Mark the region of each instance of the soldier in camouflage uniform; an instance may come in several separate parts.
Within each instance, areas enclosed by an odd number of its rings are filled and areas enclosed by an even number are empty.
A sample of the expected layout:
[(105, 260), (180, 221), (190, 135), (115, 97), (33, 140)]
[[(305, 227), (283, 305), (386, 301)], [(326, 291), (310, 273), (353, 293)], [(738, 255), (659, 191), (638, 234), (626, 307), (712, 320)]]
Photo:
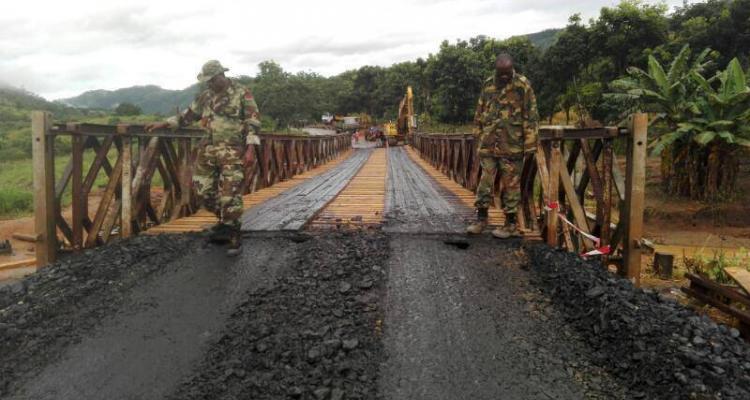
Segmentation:
[(148, 129), (168, 127), (175, 128), (188, 125), (198, 120), (206, 133), (200, 144), (197, 161), (193, 175), (193, 184), (200, 204), (217, 215), (219, 222), (213, 229), (211, 240), (215, 242), (229, 241), (228, 255), (238, 255), (241, 249), (240, 224), (239, 219), (243, 212), (243, 202), (240, 187), (244, 179), (244, 162), (249, 145), (259, 144), (260, 118), (258, 108), (250, 89), (224, 76), (226, 70), (216, 59), (204, 63), (201, 73), (197, 77), (198, 81), (207, 84), (208, 88), (199, 94), (187, 110), (179, 116), (168, 119), (166, 123), (150, 125)]
[(475, 126), (474, 134), (477, 139), (482, 175), (477, 190), (475, 206), (477, 210), (477, 221), (467, 228), (468, 234), (480, 234), (487, 225), (488, 217), (488, 208), (492, 201), (492, 195), (496, 174), (500, 172), (503, 191), (501, 198), (506, 219), (505, 225), (492, 231), (493, 236), (500, 238), (507, 238), (521, 235), (516, 225), (516, 215), (521, 196), (520, 185), (520, 175), (525, 154), (532, 153), (536, 150), (538, 118), (535, 95), (528, 79), (514, 71), (512, 58), (506, 54), (500, 54), (496, 59), (494, 76), (486, 80), (478, 101), (474, 120)]

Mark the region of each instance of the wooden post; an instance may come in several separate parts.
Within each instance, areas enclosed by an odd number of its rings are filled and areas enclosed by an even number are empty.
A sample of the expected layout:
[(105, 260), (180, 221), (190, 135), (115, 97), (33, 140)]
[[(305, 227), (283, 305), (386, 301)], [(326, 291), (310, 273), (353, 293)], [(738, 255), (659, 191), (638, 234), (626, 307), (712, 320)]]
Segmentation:
[[(547, 244), (552, 247), (558, 247), (558, 213), (560, 205), (559, 202), (560, 168), (563, 168), (562, 164), (561, 139), (555, 139), (551, 141), (551, 147), (549, 165), (549, 177), (548, 198), (550, 203), (558, 205), (547, 212)], [(563, 132), (557, 132), (561, 135)]]
[(643, 230), (643, 218), (645, 195), (645, 169), (646, 165), (648, 117), (646, 113), (637, 113), (632, 116), (627, 154), (627, 162), (625, 208), (625, 213), (620, 220), (626, 223), (623, 248), (624, 252), (623, 269), (619, 272), (628, 278), (636, 285), (640, 285), (641, 249), (640, 242)]
[(121, 199), (121, 217), (120, 221), (121, 225), (121, 238), (127, 238), (132, 235), (132, 187), (131, 189), (132, 181), (131, 177), (132, 173), (131, 150), (131, 137), (123, 135), (122, 138), (122, 159), (123, 165), (122, 172), (121, 191), (122, 195)]
[(82, 182), (83, 160), (83, 155), (84, 149), (82, 136), (77, 134), (71, 136), (72, 147), (71, 154), (72, 176), (71, 198), (72, 214), (72, 221), (73, 239), (72, 246), (74, 251), (80, 251), (83, 247), (83, 222), (85, 217), (84, 212), (84, 204), (87, 200), (84, 196)]
[(37, 266), (44, 266), (56, 260), (57, 238), (56, 234), (55, 213), (54, 161), (54, 137), (48, 135), (50, 124), (50, 113), (35, 110), (32, 114), (32, 148), (33, 170), (35, 233), (39, 239), (35, 246)]
[[(614, 159), (612, 139), (603, 139), (602, 170), (601, 176), (603, 185), (603, 202), (596, 208), (602, 208), (602, 218), (600, 230), (601, 245), (604, 246), (610, 244), (611, 230), (610, 226), (613, 200), (612, 193), (612, 189), (613, 183), (612, 174)], [(608, 259), (604, 255), (603, 260)]]

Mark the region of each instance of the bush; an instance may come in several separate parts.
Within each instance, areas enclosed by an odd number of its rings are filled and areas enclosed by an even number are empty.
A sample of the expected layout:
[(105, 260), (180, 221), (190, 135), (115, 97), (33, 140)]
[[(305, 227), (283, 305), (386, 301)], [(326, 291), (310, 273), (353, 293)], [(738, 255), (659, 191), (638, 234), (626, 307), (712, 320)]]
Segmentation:
[(120, 104), (115, 108), (115, 114), (121, 116), (133, 116), (142, 114), (142, 109), (137, 105), (130, 103), (124, 102)]
[(33, 206), (33, 197), (31, 192), (21, 191), (14, 189), (5, 189), (0, 192), (0, 215), (8, 215), (26, 213), (32, 210)]
[(17, 160), (28, 159), (29, 155), (22, 149), (10, 147), (11, 148), (6, 148), (0, 149), (0, 160), (5, 161), (13, 161)]

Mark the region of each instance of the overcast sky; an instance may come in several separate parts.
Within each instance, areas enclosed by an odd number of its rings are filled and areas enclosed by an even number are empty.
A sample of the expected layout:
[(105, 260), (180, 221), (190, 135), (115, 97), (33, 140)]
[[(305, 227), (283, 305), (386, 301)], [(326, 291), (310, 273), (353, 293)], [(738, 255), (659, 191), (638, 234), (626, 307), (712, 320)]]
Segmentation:
[[(338, 0), (292, 1), (287, 0), (243, 1), (218, 0), (188, 1), (131, 0), (114, 3), (101, 0), (22, 0), (4, 2), (0, 16), (0, 81), (35, 92), (49, 99), (73, 96), (92, 89), (113, 89), (135, 85), (153, 84), (172, 89), (180, 89), (192, 84), (201, 65), (208, 59), (218, 59), (230, 69), (229, 75), (255, 75), (259, 61), (274, 59), (287, 71), (314, 71), (328, 76), (364, 65), (387, 65), (426, 56), (437, 51), (441, 40), (467, 39), (480, 34), (500, 38), (564, 26), (572, 13), (581, 13), (586, 20), (597, 15), (601, 7), (614, 5), (618, 1), (490, 0)], [(683, 0), (666, 0), (670, 7), (681, 4)]]

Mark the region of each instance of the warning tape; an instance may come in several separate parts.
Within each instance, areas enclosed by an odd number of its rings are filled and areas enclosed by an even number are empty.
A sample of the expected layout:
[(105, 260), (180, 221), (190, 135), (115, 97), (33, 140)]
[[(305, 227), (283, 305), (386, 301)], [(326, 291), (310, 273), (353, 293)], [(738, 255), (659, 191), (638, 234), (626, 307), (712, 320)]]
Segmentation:
[[(599, 255), (605, 255), (610, 254), (611, 248), (609, 245), (601, 246), (601, 239), (591, 234), (584, 231), (577, 226), (560, 213), (556, 214), (560, 219), (579, 233), (590, 240), (593, 241), (595, 249), (581, 254), (582, 257), (585, 257)], [(548, 204), (544, 207), (546, 211), (559, 210), (560, 206), (558, 202), (554, 201)]]

